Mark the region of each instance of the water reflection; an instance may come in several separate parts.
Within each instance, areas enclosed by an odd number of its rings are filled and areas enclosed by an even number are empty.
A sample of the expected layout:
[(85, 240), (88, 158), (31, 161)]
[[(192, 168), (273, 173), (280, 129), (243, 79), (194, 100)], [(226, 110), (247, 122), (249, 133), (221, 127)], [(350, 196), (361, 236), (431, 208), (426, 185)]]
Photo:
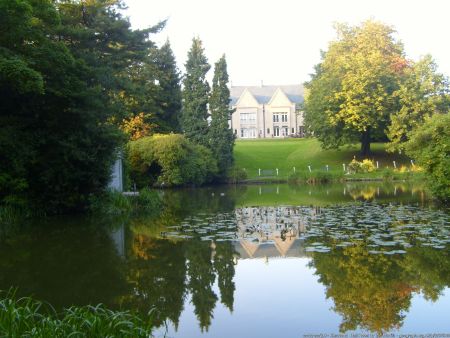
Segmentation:
[[(429, 208), (422, 190), (405, 186), (349, 184), (345, 185), (312, 187), (266, 186), (169, 191), (162, 192), (165, 206), (157, 215), (127, 219), (64, 219), (16, 230), (13, 235), (3, 235), (0, 244), (0, 289), (18, 286), (20, 294), (31, 295), (48, 301), (58, 308), (75, 304), (104, 303), (112, 307), (134, 309), (146, 314), (150, 308), (157, 308), (156, 324), (173, 326), (172, 335), (177, 335), (183, 313), (190, 308), (195, 315), (195, 322), (182, 323), (199, 328), (195, 336), (207, 335), (214, 322), (224, 320), (223, 307), (235, 321), (235, 325), (249, 326), (234, 315), (236, 307), (242, 310), (250, 305), (236, 298), (238, 282), (243, 282), (235, 267), (244, 261), (260, 271), (257, 257), (268, 261), (286, 257), (307, 260), (310, 269), (317, 277), (340, 320), (339, 331), (365, 330), (380, 333), (401, 328), (411, 307), (412, 299), (419, 294), (429, 301), (438, 301), (450, 283), (450, 227), (448, 211)], [(282, 321), (275, 308), (260, 308), (261, 314), (269, 312), (275, 320)], [(283, 306), (299, 312), (297, 303), (285, 300)], [(320, 313), (321, 318), (330, 318), (330, 311)], [(304, 319), (297, 324), (306, 327), (309, 323)], [(269, 264), (267, 278), (274, 272)], [(263, 335), (255, 325), (255, 335)], [(279, 292), (277, 286), (266, 292)], [(293, 295), (303, 290), (289, 290)], [(298, 274), (294, 267), (290, 273)]]

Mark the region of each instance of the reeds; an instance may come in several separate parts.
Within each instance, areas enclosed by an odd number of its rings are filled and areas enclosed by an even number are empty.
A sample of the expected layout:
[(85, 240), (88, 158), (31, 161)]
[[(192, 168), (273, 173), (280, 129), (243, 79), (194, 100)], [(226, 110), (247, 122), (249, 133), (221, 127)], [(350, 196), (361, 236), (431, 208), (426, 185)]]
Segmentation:
[(28, 297), (16, 298), (14, 290), (1, 294), (0, 301), (0, 337), (36, 337), (40, 338), (55, 337), (89, 338), (100, 337), (150, 337), (153, 326), (153, 310), (145, 318), (130, 311), (116, 311), (108, 309), (102, 304), (95, 306), (72, 307), (65, 309), (61, 313), (57, 313), (50, 305)]

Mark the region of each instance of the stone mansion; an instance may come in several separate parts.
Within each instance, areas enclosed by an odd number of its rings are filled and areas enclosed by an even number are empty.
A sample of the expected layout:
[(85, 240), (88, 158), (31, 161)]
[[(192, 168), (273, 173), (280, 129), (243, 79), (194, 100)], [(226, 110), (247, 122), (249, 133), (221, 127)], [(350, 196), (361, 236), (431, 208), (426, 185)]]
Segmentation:
[(231, 86), (230, 90), (231, 102), (231, 107), (236, 110), (232, 115), (230, 124), (233, 131), (237, 138), (272, 138), (295, 137), (302, 137), (304, 133), (303, 113), (298, 112), (298, 105), (303, 102), (303, 85), (262, 85), (260, 86)]

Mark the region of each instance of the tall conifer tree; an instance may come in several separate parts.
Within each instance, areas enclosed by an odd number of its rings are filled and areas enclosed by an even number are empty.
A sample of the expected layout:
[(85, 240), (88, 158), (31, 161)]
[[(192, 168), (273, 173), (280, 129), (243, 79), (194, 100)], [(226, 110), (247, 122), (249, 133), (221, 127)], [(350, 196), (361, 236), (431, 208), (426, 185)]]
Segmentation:
[(231, 117), (232, 110), (230, 110), (230, 92), (228, 85), (229, 77), (227, 71), (227, 65), (225, 57), (223, 55), (215, 65), (214, 74), (212, 87), (212, 91), (209, 103), (209, 107), (211, 112), (211, 124), (209, 130), (210, 137), (209, 138), (209, 145), (218, 163), (220, 177), (224, 177), (233, 163), (233, 156), (234, 136), (228, 122)]
[(185, 65), (186, 69), (186, 73), (183, 82), (183, 89), (182, 94), (183, 104), (181, 120), (181, 127), (187, 138), (197, 143), (205, 146), (209, 146), (208, 137), (208, 111), (207, 107), (210, 88), (206, 79), (206, 75), (210, 68), (202, 46), (202, 41), (198, 38), (194, 38), (191, 49), (188, 53), (188, 59)]
[(154, 62), (157, 70), (158, 88), (158, 92), (157, 103), (159, 107), (158, 118), (161, 130), (167, 132), (173, 131), (176, 132), (180, 130), (181, 97), (180, 74), (176, 64), (176, 60), (168, 40), (163, 46), (155, 51)]

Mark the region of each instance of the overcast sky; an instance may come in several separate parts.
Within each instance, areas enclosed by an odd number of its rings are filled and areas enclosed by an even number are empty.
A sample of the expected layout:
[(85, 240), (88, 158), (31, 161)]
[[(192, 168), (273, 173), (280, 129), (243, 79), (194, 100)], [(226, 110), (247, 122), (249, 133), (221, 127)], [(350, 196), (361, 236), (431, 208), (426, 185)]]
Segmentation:
[(409, 1), (405, 0), (258, 0), (124, 0), (129, 7), (125, 14), (130, 18), (133, 28), (145, 28), (167, 18), (168, 22), (166, 28), (152, 39), (160, 45), (168, 38), (174, 51), (179, 67), (183, 72), (186, 57), (194, 36), (198, 36), (203, 42), (206, 55), (211, 65), (219, 59), (222, 54), (226, 54), (229, 74), (233, 85), (259, 85), (262, 79), (265, 84), (291, 84), (302, 83), (308, 79), (314, 65), (320, 61), (320, 49), (326, 49), (329, 41), (335, 38), (333, 22), (346, 22), (352, 24), (357, 24), (367, 19), (372, 18), (393, 26), (398, 31), (397, 36), (404, 44), (407, 57), (416, 60), (426, 54), (431, 54), (439, 66), (441, 72), (450, 76), (450, 1), (446, 0)]

